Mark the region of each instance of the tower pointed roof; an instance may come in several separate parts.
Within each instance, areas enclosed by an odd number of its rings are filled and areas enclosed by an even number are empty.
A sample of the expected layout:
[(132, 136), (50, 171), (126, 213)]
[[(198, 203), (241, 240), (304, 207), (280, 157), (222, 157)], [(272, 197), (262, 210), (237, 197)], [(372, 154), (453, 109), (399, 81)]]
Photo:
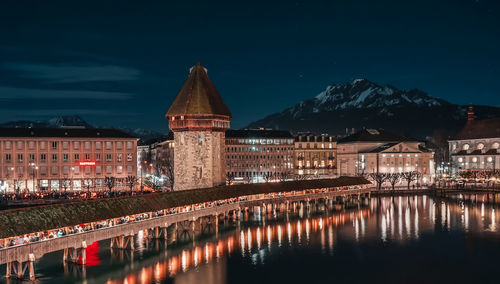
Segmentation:
[(168, 111), (166, 116), (191, 115), (195, 115), (199, 114), (204, 115), (219, 115), (231, 117), (233, 116), (207, 74), (207, 70), (199, 62), (190, 69), (190, 73), (188, 77)]

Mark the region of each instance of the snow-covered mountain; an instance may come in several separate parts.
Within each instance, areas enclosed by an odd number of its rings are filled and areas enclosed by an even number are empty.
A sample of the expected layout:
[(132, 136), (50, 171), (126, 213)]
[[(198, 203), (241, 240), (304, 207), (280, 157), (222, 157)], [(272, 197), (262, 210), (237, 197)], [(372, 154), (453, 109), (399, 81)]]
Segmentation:
[[(366, 79), (355, 79), (343, 84), (330, 85), (323, 91), (311, 99), (305, 100), (280, 112), (270, 115), (247, 126), (251, 128), (263, 127), (267, 128), (286, 129), (296, 132), (303, 131), (311, 131), (316, 133), (345, 134), (346, 129), (367, 127), (384, 128), (406, 134), (415, 137), (423, 137), (427, 135), (431, 135), (433, 131), (440, 128), (449, 129), (456, 129), (462, 126), (466, 116), (465, 107), (453, 104), (439, 98), (433, 97), (418, 89), (402, 90), (390, 85), (381, 86)], [(476, 106), (478, 117), (489, 117), (500, 116), (500, 108), (494, 107)]]
[(366, 79), (355, 79), (345, 84), (329, 86), (313, 99), (303, 101), (293, 107), (286, 110), (295, 117), (299, 117), (307, 113), (328, 112), (338, 110), (373, 108), (379, 108), (381, 113), (390, 115), (387, 107), (396, 106), (405, 106), (432, 107), (436, 106), (449, 105), (449, 103), (441, 99), (432, 97), (417, 89), (405, 90), (401, 90), (389, 85), (384, 86), (380, 86)]

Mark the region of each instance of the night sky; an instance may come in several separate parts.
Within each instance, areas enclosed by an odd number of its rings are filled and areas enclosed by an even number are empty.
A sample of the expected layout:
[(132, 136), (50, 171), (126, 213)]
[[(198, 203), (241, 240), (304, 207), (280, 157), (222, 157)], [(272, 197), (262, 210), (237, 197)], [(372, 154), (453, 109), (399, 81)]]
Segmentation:
[(454, 103), (500, 105), (500, 1), (436, 1), (359, 1), (355, 0), (333, 1), (227, 1), (129, 1), (36, 1), (1, 1), (0, 8), (0, 122), (21, 119), (37, 120), (59, 115), (79, 115), (95, 126), (125, 126), (161, 130), (167, 130), (165, 114), (188, 74), (188, 69), (198, 61), (208, 68), (209, 75), (233, 113), (233, 127), (241, 127), (268, 114), (279, 111), (304, 99), (313, 97), (330, 84), (343, 83), (354, 78), (366, 78), (379, 84), (390, 84), (400, 88), (417, 88)]

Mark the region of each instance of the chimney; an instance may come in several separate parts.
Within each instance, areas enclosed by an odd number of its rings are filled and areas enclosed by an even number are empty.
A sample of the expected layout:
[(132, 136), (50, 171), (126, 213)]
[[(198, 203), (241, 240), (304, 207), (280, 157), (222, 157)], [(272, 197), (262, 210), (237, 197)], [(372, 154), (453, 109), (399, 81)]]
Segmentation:
[(474, 113), (473, 106), (469, 106), (468, 108), (467, 117), (467, 122), (468, 124), (474, 121)]

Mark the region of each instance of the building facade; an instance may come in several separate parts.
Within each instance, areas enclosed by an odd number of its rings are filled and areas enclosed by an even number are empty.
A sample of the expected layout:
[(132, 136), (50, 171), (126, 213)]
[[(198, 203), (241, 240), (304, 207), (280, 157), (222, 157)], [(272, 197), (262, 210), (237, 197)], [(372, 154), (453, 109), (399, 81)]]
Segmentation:
[(455, 175), (464, 170), (496, 170), (500, 169), (500, 118), (480, 120), (474, 120), (474, 114), (471, 106), (468, 113), (468, 119), (467, 123), (462, 130), (449, 140), (449, 148), (452, 170), (452, 174)]
[(126, 188), (125, 180), (127, 176), (136, 176), (137, 170), (137, 138), (117, 130), (108, 129), (32, 128), (5, 128), (0, 130), (0, 191), (7, 192), (66, 191), (93, 190), (104, 190), (106, 186), (104, 180), (107, 176), (115, 178), (115, 190)]
[(137, 175), (141, 180), (146, 179), (146, 183), (151, 183), (161, 188), (173, 188), (173, 173), (172, 175), (174, 164), (174, 148), (175, 144), (173, 134), (174, 133), (170, 132), (167, 136), (163, 136), (152, 141), (147, 141), (137, 147)]
[(225, 150), (226, 156), (226, 176), (230, 184), (232, 181), (239, 182), (258, 182), (282, 180), (291, 179), (293, 174), (293, 151), (294, 153), (293, 137), (289, 131), (271, 130), (226, 130), (226, 146)]
[(207, 70), (199, 63), (190, 69), (190, 73), (188, 77), (166, 115), (169, 121), (169, 127), (173, 131), (175, 144), (174, 159), (175, 176), (174, 181), (174, 190), (180, 190), (212, 187), (225, 184), (226, 180), (226, 164), (224, 151), (225, 147), (225, 132), (230, 126), (231, 113), (208, 76)]
[(338, 140), (337, 145), (337, 164), (338, 176), (347, 175), (351, 176), (362, 175), (372, 173), (380, 173), (405, 172), (416, 171), (423, 174), (418, 182), (424, 184), (432, 182), (434, 177), (434, 167), (433, 152), (425, 148), (423, 142), (409, 140), (408, 138), (380, 129), (364, 129), (354, 134)]
[(295, 174), (300, 175), (323, 177), (332, 177), (336, 175), (336, 142), (333, 136), (323, 135), (302, 134), (295, 137), (294, 161), (295, 169)]

